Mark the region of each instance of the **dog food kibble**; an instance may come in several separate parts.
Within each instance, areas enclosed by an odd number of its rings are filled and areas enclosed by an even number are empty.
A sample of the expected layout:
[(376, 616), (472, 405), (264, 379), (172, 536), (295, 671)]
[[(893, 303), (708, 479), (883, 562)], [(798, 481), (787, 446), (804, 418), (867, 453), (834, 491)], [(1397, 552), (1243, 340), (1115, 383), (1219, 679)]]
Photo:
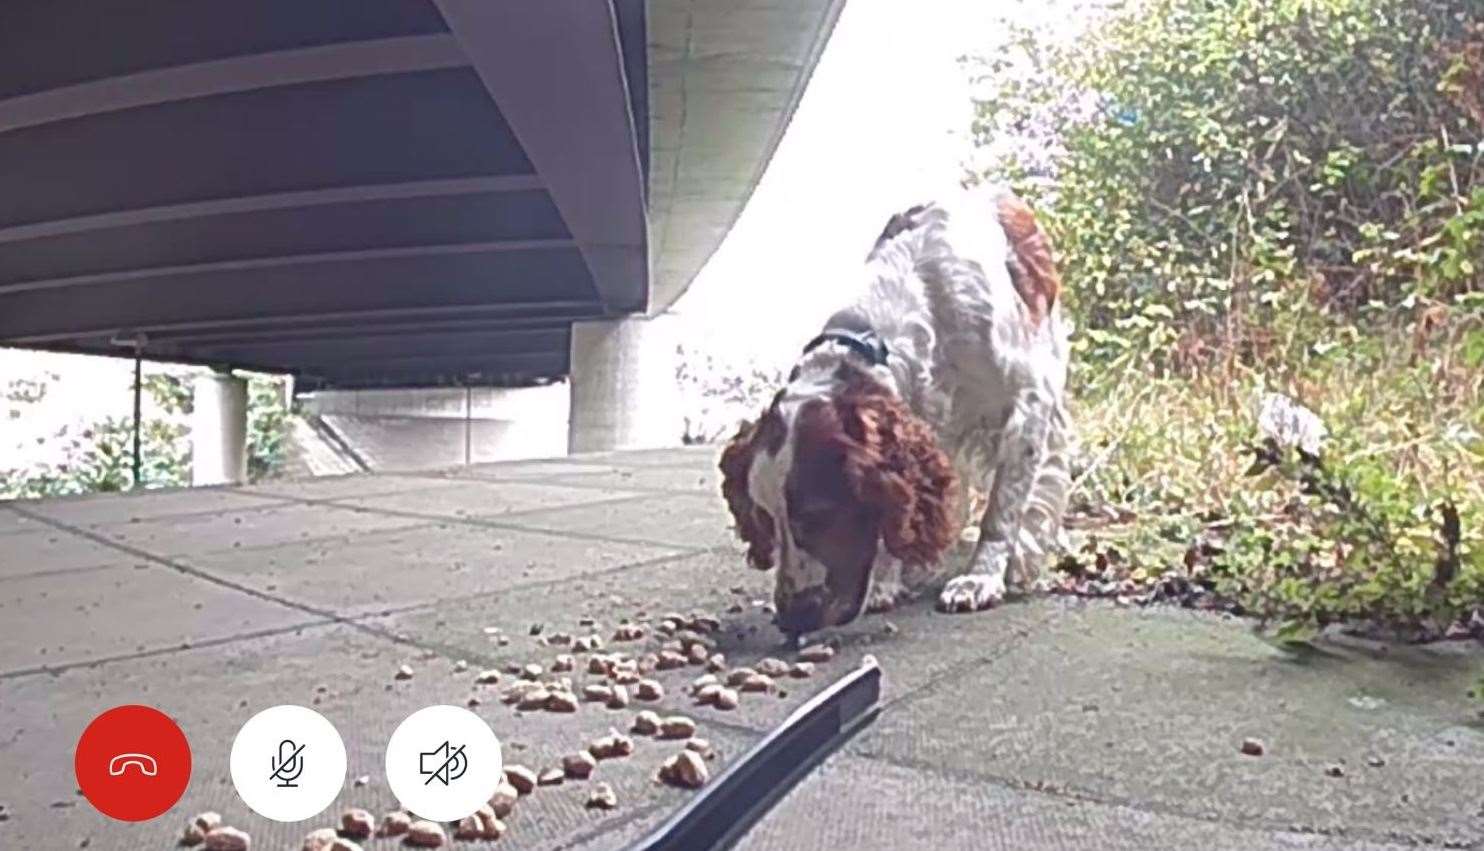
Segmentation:
[(476, 816), (470, 815), (459, 821), (455, 826), (453, 834), (455, 839), (464, 840), (476, 840), (482, 838), (483, 826)]
[(698, 643), (690, 646), (688, 653), (689, 662), (694, 665), (707, 665), (709, 658), (709, 652), (707, 647), (702, 644)]
[(193, 818), (192, 823), (203, 835), (221, 826), (222, 826), (222, 818), (220, 814), (213, 811), (207, 811), (199, 814)]
[(204, 841), (205, 836), (205, 832), (201, 830), (194, 824), (187, 824), (182, 833), (179, 844), (185, 846), (193, 846), (198, 845)]
[(720, 687), (715, 695), (712, 702), (715, 707), (722, 710), (731, 710), (736, 708), (739, 704), (739, 697), (738, 692), (730, 688), (724, 687)]
[(569, 691), (557, 690), (550, 693), (545, 707), (548, 711), (562, 713), (571, 713), (578, 711), (578, 698)]
[(395, 680), (407, 680), (413, 678), (414, 674), (413, 669), (409, 666), (404, 664), (399, 667), (394, 676)]
[(1250, 756), (1262, 756), (1265, 752), (1265, 747), (1262, 741), (1254, 738), (1246, 738), (1241, 744), (1240, 750), (1242, 754)]
[(630, 702), (628, 691), (624, 685), (615, 685), (612, 689), (612, 693), (607, 703), (607, 707), (611, 709), (622, 709), (627, 707)]
[(659, 773), (660, 779), (669, 784), (689, 789), (698, 789), (709, 780), (709, 772), (702, 757), (693, 751), (684, 750), (662, 763)]
[(755, 665), (756, 672), (772, 677), (781, 677), (787, 675), (791, 665), (779, 659), (770, 657), (762, 660)]
[(520, 671), (520, 676), (525, 679), (533, 681), (539, 679), (542, 675), (544, 670), (541, 665), (535, 663), (531, 663), (522, 667)]
[(573, 650), (580, 652), (595, 652), (601, 649), (602, 645), (602, 638), (597, 634), (579, 637), (573, 641)]
[(636, 685), (641, 678), (640, 673), (633, 669), (622, 667), (615, 667), (610, 674), (610, 680), (617, 685)]
[(657, 654), (653, 653), (647, 653), (634, 660), (633, 667), (638, 673), (646, 675), (654, 672), (658, 667), (659, 658)]
[(507, 781), (502, 781), (489, 801), (489, 805), (497, 817), (502, 819), (508, 817), (513, 810), (520, 793), (516, 788)]
[(687, 663), (687, 657), (681, 653), (671, 650), (664, 650), (659, 655), (656, 667), (659, 670), (669, 670), (684, 667)]
[(538, 785), (545, 786), (559, 785), (564, 782), (566, 775), (565, 769), (559, 768), (550, 768), (542, 771), (538, 777)]
[(618, 642), (631, 641), (635, 641), (641, 639), (645, 636), (645, 629), (641, 626), (634, 624), (625, 624), (618, 627), (613, 636), (613, 640)]
[(340, 820), (341, 824), (340, 833), (354, 839), (363, 839), (369, 837), (374, 832), (375, 823), (373, 815), (364, 809), (354, 808), (343, 812)]
[(716, 673), (720, 673), (726, 669), (726, 663), (725, 656), (719, 652), (710, 656), (707, 661), (706, 665), (708, 672)]
[(635, 695), (639, 700), (646, 701), (657, 701), (662, 699), (664, 695), (664, 690), (662, 685), (657, 681), (650, 679), (641, 679), (635, 685)]
[(754, 673), (737, 684), (737, 688), (744, 692), (770, 692), (776, 690), (776, 684), (773, 678), (767, 675), (759, 673)]
[(1324, 772), (1327, 776), (1336, 778), (1343, 777), (1345, 773), (1344, 767), (1337, 763), (1329, 765)]
[(545, 639), (545, 643), (549, 646), (567, 646), (571, 644), (573, 639), (570, 634), (563, 632), (558, 632), (550, 635)]
[(453, 666), (453, 671), (456, 673), (464, 673), (468, 668), (468, 661), (460, 659), (455, 662)]
[(596, 758), (586, 751), (581, 751), (562, 758), (562, 769), (566, 776), (575, 779), (586, 779), (591, 775), (597, 764)]
[(386, 814), (383, 818), (378, 834), (383, 837), (394, 837), (406, 834), (410, 827), (411, 820), (408, 814), (399, 811)]
[(799, 652), (799, 659), (806, 662), (819, 663), (828, 662), (833, 659), (835, 652), (834, 648), (828, 645), (822, 644), (817, 644), (806, 647)]
[(500, 680), (500, 676), (499, 672), (493, 669), (487, 669), (481, 671), (475, 678), (476, 685), (488, 685), (497, 684)]
[(555, 659), (550, 670), (554, 672), (572, 672), (575, 668), (576, 662), (575, 657), (569, 654), (560, 654)]
[(441, 847), (446, 843), (447, 838), (443, 827), (432, 821), (416, 821), (411, 824), (408, 830), (405, 841), (408, 845), (416, 847), (435, 848)]
[(728, 689), (718, 683), (713, 682), (702, 687), (694, 691), (694, 697), (697, 703), (702, 704), (714, 704), (720, 692)]
[(617, 807), (618, 803), (616, 794), (610, 785), (606, 783), (596, 783), (590, 791), (586, 804), (587, 808), (610, 810)]
[(496, 840), (501, 838), (506, 831), (506, 826), (487, 804), (475, 812), (475, 818), (479, 820), (481, 831), (481, 838), (488, 840)]
[(618, 758), (630, 756), (634, 750), (633, 740), (614, 731), (609, 735), (593, 741), (589, 746), (588, 751), (598, 760)]
[(516, 702), (516, 709), (527, 711), (532, 711), (546, 708), (551, 698), (551, 692), (540, 686), (522, 691)]
[(589, 658), (587, 670), (589, 674), (598, 675), (606, 675), (610, 672), (611, 664), (611, 660), (607, 657), (603, 655), (594, 655)]
[(739, 686), (749, 678), (757, 675), (757, 671), (749, 667), (743, 667), (732, 670), (726, 677), (725, 682), (728, 686), (736, 687)]
[(694, 679), (689, 687), (692, 694), (696, 694), (706, 687), (720, 684), (719, 678), (713, 674), (707, 674)]
[(217, 827), (206, 833), (205, 840), (206, 851), (248, 851), (251, 843), (250, 836), (243, 831), (230, 827)]
[(537, 777), (535, 772), (525, 766), (517, 764), (512, 764), (504, 767), (504, 773), (508, 784), (515, 789), (518, 794), (522, 796), (530, 794), (535, 788), (537, 784)]
[(613, 698), (613, 689), (606, 685), (600, 684), (589, 684), (583, 688), (583, 697), (584, 701), (606, 703)]
[(305, 838), (301, 846), (301, 851), (330, 851), (333, 845), (339, 838), (335, 830), (331, 828), (323, 828), (311, 832)]
[(644, 710), (637, 714), (631, 726), (631, 732), (642, 735), (652, 735), (660, 731), (661, 719), (654, 711)]
[(701, 738), (692, 738), (685, 743), (686, 749), (697, 753), (705, 759), (713, 759), (717, 753), (708, 740)]
[(697, 726), (695, 721), (685, 716), (676, 715), (664, 718), (660, 721), (659, 728), (660, 735), (664, 738), (675, 739), (688, 739), (695, 734)]

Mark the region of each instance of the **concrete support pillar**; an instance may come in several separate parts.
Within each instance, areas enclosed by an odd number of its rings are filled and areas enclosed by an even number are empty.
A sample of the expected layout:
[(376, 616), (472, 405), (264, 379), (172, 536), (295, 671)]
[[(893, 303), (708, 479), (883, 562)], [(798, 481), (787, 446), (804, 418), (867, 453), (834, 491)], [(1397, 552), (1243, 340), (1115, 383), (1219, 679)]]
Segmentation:
[(248, 396), (246, 380), (223, 372), (212, 372), (197, 376), (193, 384), (192, 445), (192, 482), (194, 486), (245, 483), (247, 478), (247, 408)]
[(569, 452), (575, 453), (624, 449), (659, 448), (680, 445), (683, 428), (682, 394), (676, 376), (676, 346), (678, 339), (674, 316), (662, 315), (654, 318), (640, 317), (574, 323), (571, 341), (571, 399), (568, 438)]

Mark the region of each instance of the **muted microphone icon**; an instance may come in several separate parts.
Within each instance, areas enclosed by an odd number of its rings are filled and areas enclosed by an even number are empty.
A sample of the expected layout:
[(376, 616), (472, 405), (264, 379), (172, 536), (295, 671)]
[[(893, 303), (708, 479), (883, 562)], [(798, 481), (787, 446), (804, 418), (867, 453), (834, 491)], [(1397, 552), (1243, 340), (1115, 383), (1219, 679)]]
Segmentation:
[(302, 775), (304, 768), (304, 760), (302, 754), (306, 745), (296, 745), (293, 740), (285, 739), (280, 743), (277, 756), (271, 759), (272, 772), (268, 779), (272, 781), (276, 780), (279, 787), (284, 788), (297, 788), (296, 780)]

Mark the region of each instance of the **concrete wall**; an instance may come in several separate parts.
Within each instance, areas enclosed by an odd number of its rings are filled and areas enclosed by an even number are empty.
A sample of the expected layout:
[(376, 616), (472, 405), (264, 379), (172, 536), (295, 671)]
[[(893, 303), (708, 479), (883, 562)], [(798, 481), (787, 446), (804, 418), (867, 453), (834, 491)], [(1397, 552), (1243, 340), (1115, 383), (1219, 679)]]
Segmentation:
[(373, 470), (409, 470), (506, 460), (566, 456), (567, 447), (569, 389), (565, 382), (539, 387), (515, 388), (449, 388), (322, 391), (298, 397), (304, 413), (317, 415)]

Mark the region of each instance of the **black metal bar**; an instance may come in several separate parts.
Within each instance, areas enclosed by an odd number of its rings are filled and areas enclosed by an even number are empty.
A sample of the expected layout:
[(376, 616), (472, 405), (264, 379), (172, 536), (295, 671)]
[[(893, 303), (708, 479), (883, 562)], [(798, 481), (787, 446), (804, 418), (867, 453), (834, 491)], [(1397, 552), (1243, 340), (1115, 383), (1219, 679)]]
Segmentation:
[(717, 851), (731, 847), (813, 767), (880, 714), (881, 670), (869, 656), (859, 669), (847, 675), (807, 702), (652, 834), (630, 849), (636, 851)]
[(131, 488), (138, 488), (141, 484), (142, 457), (141, 452), (141, 404), (142, 382), (142, 348), (136, 343), (135, 349), (133, 409), (132, 460), (132, 481)]

